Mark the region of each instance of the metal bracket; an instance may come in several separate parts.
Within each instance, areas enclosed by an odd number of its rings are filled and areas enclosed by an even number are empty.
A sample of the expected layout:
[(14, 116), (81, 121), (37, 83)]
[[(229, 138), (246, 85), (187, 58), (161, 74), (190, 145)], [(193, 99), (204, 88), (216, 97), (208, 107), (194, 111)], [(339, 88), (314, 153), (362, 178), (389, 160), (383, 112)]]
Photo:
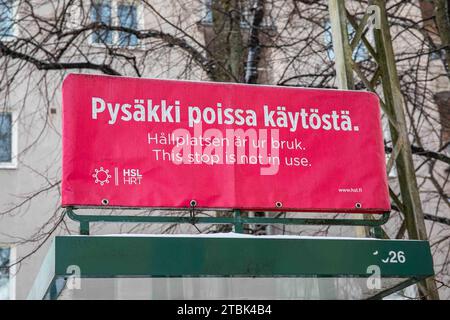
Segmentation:
[(197, 201), (195, 200), (191, 200), (190, 203), (189, 216), (191, 220), (191, 224), (195, 226), (195, 224), (197, 223), (196, 214), (195, 216), (196, 211), (195, 207), (197, 206)]
[(232, 210), (234, 216), (230, 217), (200, 217), (192, 214), (194, 206), (189, 207), (190, 216), (158, 216), (104, 215), (79, 215), (74, 212), (75, 209), (71, 207), (66, 208), (66, 212), (69, 218), (80, 223), (80, 234), (85, 235), (89, 235), (90, 228), (89, 227), (90, 223), (99, 222), (122, 223), (178, 223), (182, 224), (186, 223), (191, 224), (233, 224), (235, 233), (243, 233), (243, 224), (274, 224), (297, 225), (321, 225), (344, 226), (364, 226), (374, 228), (380, 227), (386, 223), (390, 216), (389, 212), (383, 213), (379, 219), (333, 219), (311, 218), (286, 218), (264, 217), (247, 217), (242, 215), (240, 210)]

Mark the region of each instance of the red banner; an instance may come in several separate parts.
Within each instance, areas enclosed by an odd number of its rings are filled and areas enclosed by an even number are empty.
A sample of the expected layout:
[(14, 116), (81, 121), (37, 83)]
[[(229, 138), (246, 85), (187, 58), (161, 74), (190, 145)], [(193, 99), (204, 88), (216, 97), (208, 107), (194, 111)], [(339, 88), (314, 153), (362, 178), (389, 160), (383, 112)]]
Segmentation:
[(380, 213), (390, 210), (379, 102), (375, 94), (366, 92), (166, 80), (71, 74), (65, 80), (63, 86), (63, 160), (62, 205), (80, 207), (98, 206), (127, 207), (188, 208), (193, 200), (198, 208), (228, 208), (271, 211), (352, 212)]

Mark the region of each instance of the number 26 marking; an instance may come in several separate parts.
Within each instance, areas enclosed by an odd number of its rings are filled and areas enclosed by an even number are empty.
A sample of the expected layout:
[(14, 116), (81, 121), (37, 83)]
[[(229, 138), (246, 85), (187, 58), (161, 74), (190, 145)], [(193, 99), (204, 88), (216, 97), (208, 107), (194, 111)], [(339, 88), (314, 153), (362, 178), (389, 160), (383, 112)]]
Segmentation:
[(402, 251), (397, 251), (399, 252), (394, 251), (390, 251), (387, 258), (382, 260), (383, 263), (400, 263), (402, 264), (406, 262), (406, 258), (404, 252)]

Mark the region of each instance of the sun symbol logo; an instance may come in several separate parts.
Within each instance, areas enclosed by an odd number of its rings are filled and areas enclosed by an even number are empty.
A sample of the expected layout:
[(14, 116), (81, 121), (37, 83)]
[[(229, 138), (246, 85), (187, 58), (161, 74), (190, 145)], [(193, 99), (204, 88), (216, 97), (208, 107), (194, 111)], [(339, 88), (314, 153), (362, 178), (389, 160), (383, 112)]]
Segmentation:
[(111, 176), (109, 173), (109, 170), (102, 167), (98, 168), (100, 169), (95, 169), (95, 173), (91, 176), (95, 179), (95, 183), (99, 183), (102, 187), (105, 183), (109, 183), (109, 178), (110, 180)]

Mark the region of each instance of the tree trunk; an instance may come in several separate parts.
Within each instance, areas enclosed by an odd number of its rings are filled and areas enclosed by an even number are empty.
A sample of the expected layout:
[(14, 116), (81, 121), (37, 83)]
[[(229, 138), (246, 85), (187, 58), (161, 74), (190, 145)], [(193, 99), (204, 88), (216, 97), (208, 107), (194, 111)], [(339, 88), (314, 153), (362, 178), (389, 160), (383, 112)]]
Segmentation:
[(243, 79), (243, 67), (242, 58), (244, 50), (241, 29), (241, 9), (239, 0), (213, 0), (211, 6), (212, 14), (214, 38), (209, 46), (212, 55), (210, 58), (221, 66), (215, 68), (215, 72), (212, 73), (212, 80), (226, 82), (241, 82)]

